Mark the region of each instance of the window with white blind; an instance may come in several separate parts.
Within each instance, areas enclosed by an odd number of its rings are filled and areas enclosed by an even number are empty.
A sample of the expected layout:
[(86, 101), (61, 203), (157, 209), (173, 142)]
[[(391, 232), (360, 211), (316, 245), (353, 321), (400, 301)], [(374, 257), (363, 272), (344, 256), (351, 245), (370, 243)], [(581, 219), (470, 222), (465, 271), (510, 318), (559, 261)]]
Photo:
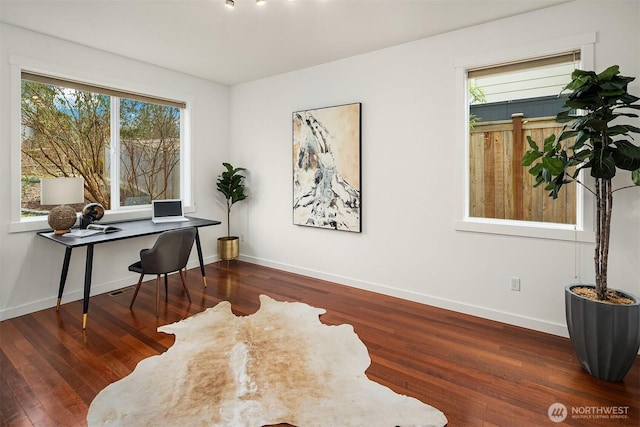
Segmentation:
[(580, 50), (475, 68), (467, 69), (467, 84), (473, 94), (468, 105), (470, 119), (468, 149), (468, 217), (477, 218), (528, 221), (576, 225), (577, 216), (577, 197), (576, 186), (567, 186), (556, 200), (548, 197), (542, 186), (533, 188), (534, 179), (521, 164), (523, 155), (528, 148), (527, 135), (538, 141), (543, 141), (548, 135), (561, 133), (562, 125), (555, 123), (555, 115), (564, 109), (564, 97), (558, 96), (570, 80), (573, 70), (580, 67)]
[(522, 166), (522, 157), (528, 146), (526, 135), (531, 135), (534, 140), (541, 142), (548, 133), (558, 133), (555, 117), (558, 111), (563, 110), (564, 99), (557, 97), (570, 80), (574, 68), (593, 70), (597, 33), (581, 33), (559, 39), (545, 40), (493, 51), (484, 49), (470, 56), (457, 58), (454, 62), (456, 86), (456, 150), (460, 159), (460, 171), (453, 177), (461, 196), (455, 199), (456, 213), (455, 229), (461, 231), (571, 241), (592, 242), (594, 238), (593, 227), (593, 202), (580, 185), (563, 187), (563, 199), (554, 202), (541, 186), (534, 188), (528, 169)]
[[(44, 177), (83, 176), (85, 185), (85, 203), (94, 202), (102, 204), (109, 211), (127, 210), (133, 206), (148, 205), (154, 199), (185, 198), (183, 192), (188, 193), (188, 180), (184, 180), (185, 153), (190, 151), (186, 145), (184, 117), (187, 102), (157, 97), (23, 71), (21, 75), (20, 207), (22, 220), (27, 217), (46, 215), (48, 206), (40, 206), (39, 180)], [(75, 208), (82, 209), (83, 203)]]

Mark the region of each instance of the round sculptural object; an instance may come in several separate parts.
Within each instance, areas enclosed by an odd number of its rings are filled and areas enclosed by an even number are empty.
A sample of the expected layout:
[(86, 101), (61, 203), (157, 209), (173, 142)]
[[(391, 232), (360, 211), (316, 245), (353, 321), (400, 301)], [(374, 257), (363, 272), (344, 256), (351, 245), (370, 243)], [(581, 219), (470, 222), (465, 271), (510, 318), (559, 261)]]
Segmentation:
[(104, 215), (105, 210), (103, 206), (99, 203), (90, 203), (85, 206), (82, 211), (82, 214), (80, 228), (84, 229), (90, 224), (101, 219)]
[(93, 221), (97, 221), (101, 219), (104, 215), (104, 208), (101, 204), (97, 203), (90, 203), (85, 206), (82, 211), (83, 216), (89, 216)]
[(55, 235), (61, 235), (69, 232), (71, 227), (74, 225), (77, 219), (77, 215), (75, 211), (71, 206), (65, 205), (61, 205), (53, 208), (50, 212), (48, 216), (48, 222), (52, 229), (53, 227)]

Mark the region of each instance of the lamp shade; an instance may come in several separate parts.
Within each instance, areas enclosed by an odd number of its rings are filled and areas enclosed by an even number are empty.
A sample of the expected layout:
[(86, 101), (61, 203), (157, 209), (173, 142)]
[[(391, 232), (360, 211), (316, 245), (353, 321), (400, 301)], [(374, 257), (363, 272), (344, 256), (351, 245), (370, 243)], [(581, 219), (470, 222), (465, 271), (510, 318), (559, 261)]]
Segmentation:
[(82, 177), (62, 177), (58, 178), (42, 178), (40, 182), (41, 188), (41, 196), (40, 201), (41, 205), (56, 205), (82, 203), (84, 202), (84, 182)]

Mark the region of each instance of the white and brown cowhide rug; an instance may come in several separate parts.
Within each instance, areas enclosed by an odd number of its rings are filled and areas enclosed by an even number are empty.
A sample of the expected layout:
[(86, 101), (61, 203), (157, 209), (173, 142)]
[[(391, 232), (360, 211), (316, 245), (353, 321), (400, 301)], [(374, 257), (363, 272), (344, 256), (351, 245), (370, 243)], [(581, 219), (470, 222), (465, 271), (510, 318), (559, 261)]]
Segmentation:
[(165, 353), (142, 360), (130, 375), (108, 386), (98, 394), (91, 404), (87, 418), (88, 426), (206, 426), (257, 427), (270, 424), (287, 423), (302, 427), (444, 426), (448, 422), (442, 412), (413, 398), (397, 394), (385, 387), (368, 379), (364, 372), (371, 363), (367, 350), (350, 325), (329, 326), (320, 322), (319, 316), (326, 311), (301, 303), (278, 302), (262, 294), (260, 308), (255, 314), (243, 317), (232, 314), (230, 303), (226, 301), (184, 320), (157, 328), (162, 332), (176, 334), (175, 344)]

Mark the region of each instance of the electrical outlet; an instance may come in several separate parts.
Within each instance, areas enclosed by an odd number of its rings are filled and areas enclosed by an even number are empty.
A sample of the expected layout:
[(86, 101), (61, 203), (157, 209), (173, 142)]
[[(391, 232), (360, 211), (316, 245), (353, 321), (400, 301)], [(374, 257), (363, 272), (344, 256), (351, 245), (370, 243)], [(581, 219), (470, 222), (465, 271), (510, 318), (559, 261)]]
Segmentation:
[(510, 289), (513, 291), (520, 291), (521, 289), (520, 278), (516, 277), (511, 277), (510, 280)]

